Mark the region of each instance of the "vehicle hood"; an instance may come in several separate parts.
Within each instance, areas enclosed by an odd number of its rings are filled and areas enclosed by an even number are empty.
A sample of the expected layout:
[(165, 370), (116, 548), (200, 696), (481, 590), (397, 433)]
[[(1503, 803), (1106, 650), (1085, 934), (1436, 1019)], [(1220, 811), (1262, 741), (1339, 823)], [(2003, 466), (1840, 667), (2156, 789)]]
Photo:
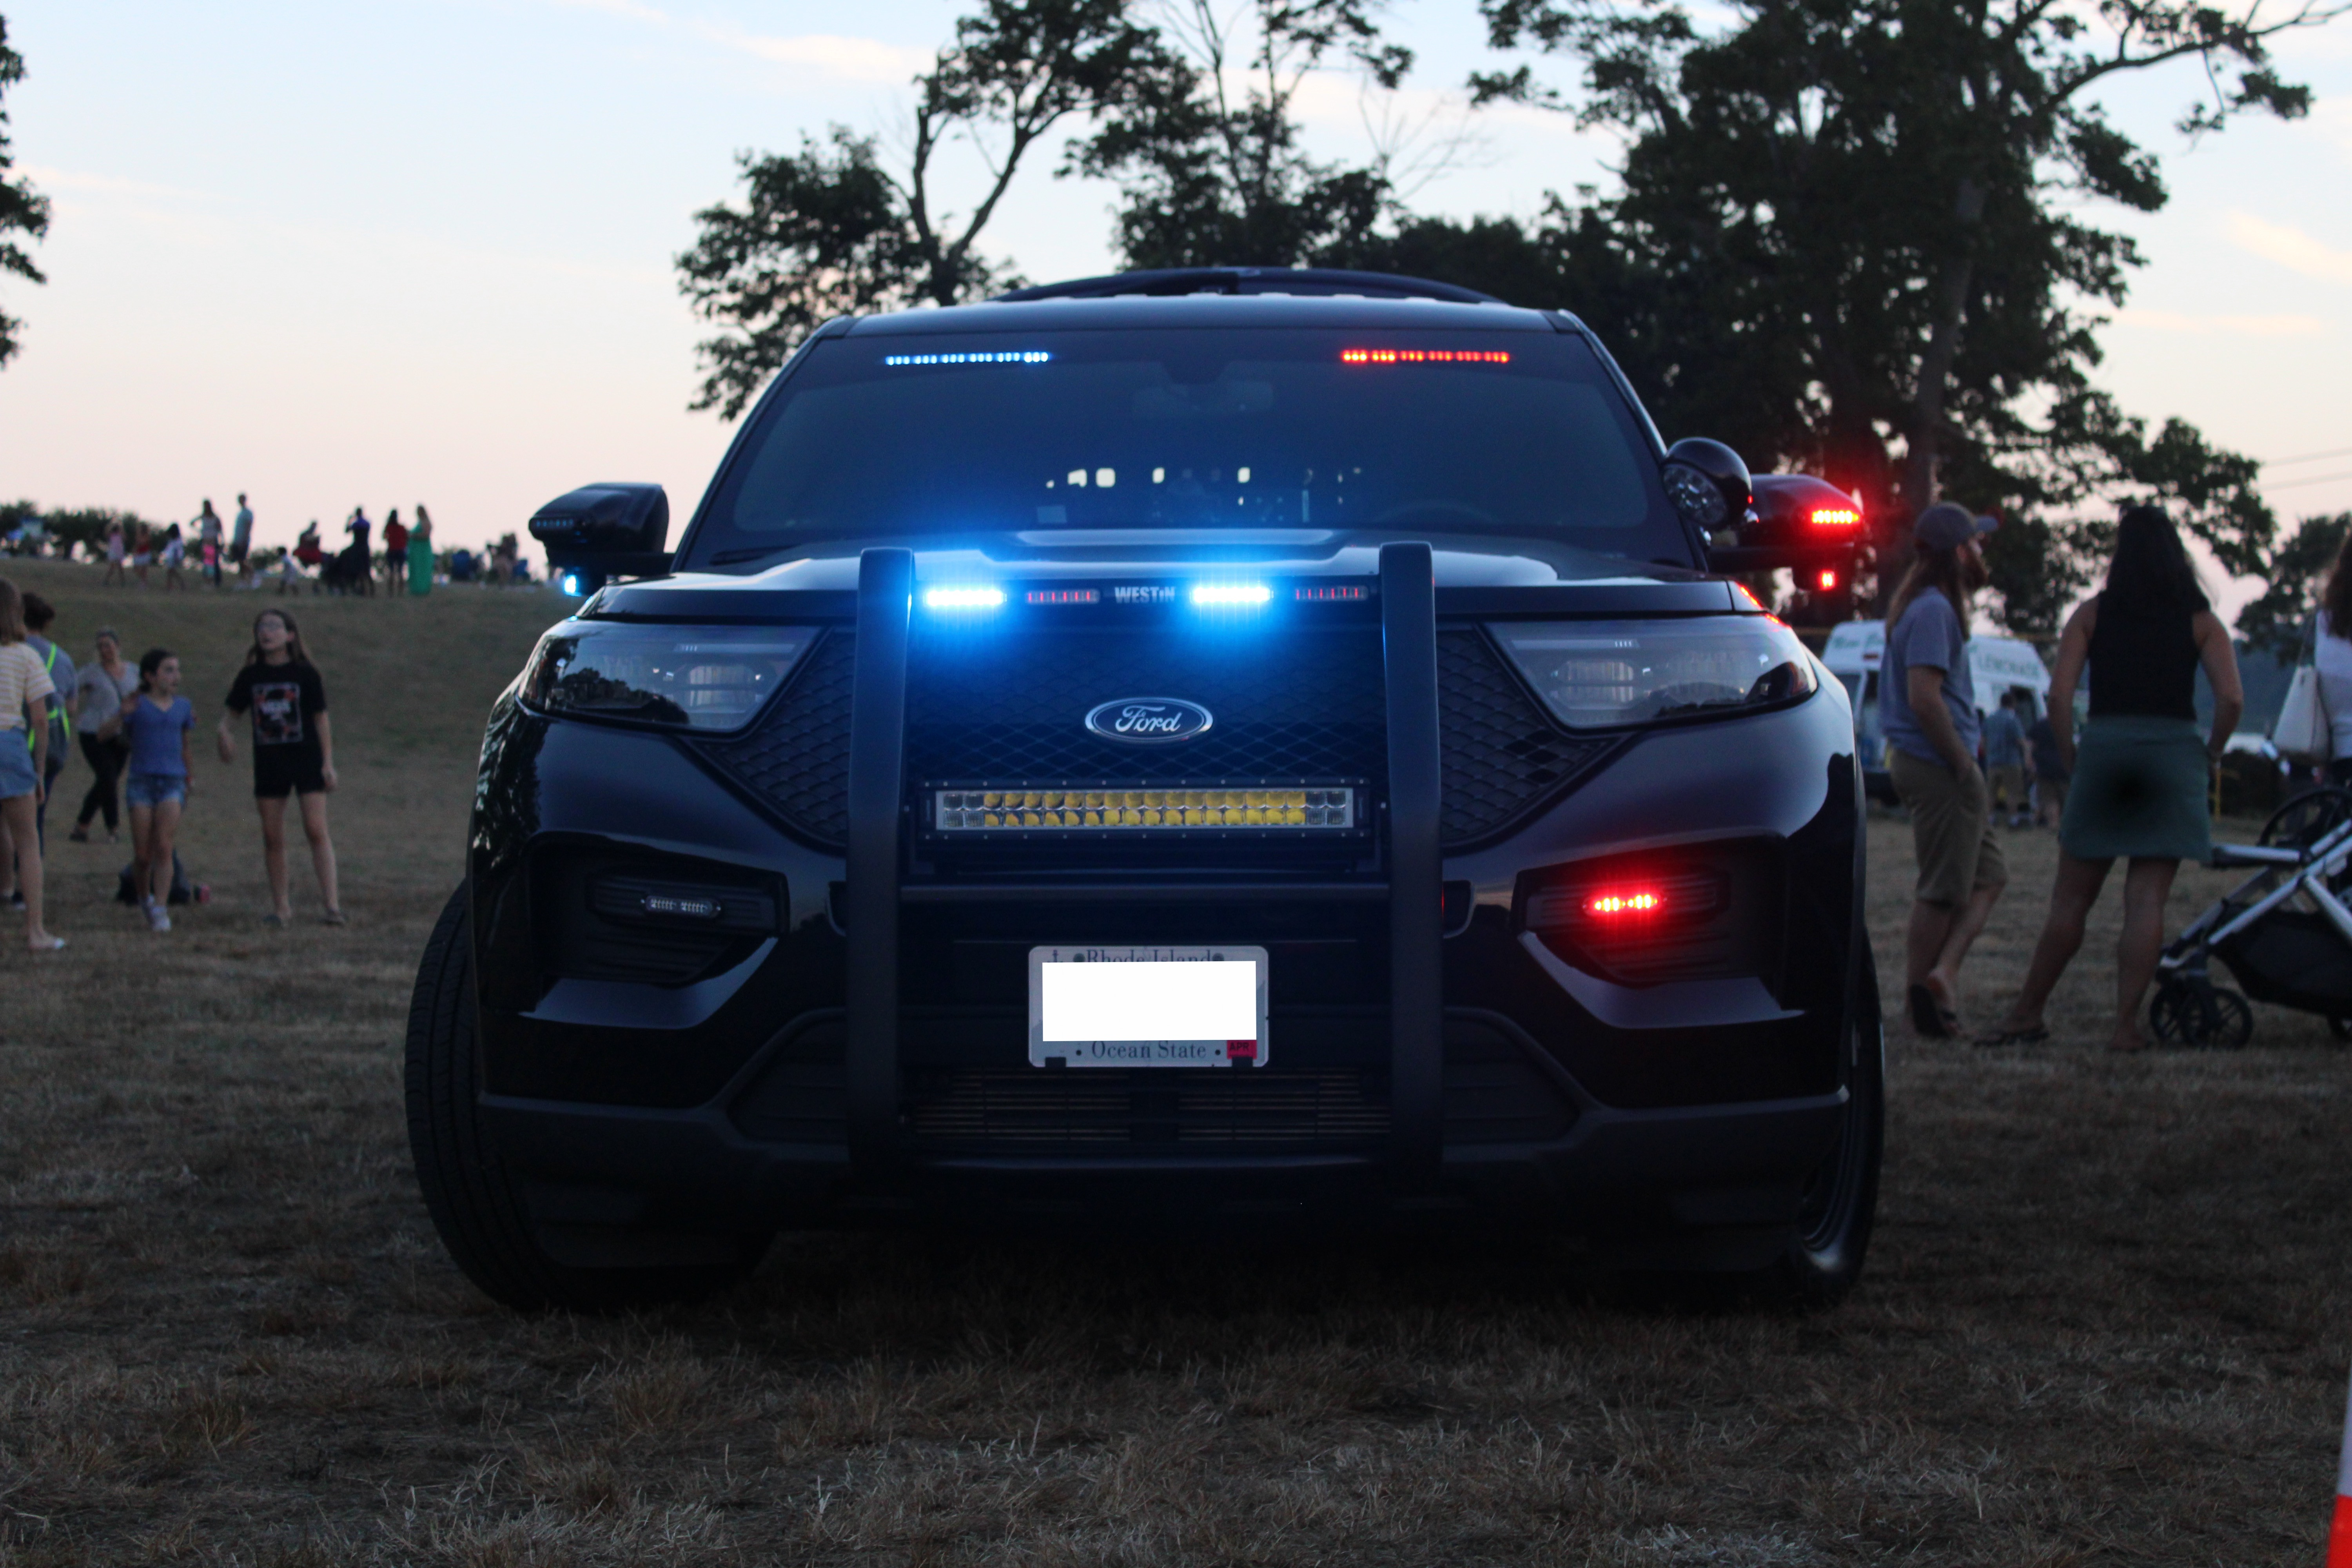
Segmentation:
[(1675, 584), (1713, 590), (1731, 608), (1727, 587), (1687, 567), (1613, 556), (1560, 542), (1523, 536), (1290, 529), (1046, 530), (947, 537), (927, 534), (807, 540), (786, 546), (773, 556), (730, 569), (682, 572), (675, 576), (605, 590), (599, 611), (649, 616), (708, 609), (710, 596), (805, 593), (831, 595), (855, 593), (862, 552), (876, 547), (904, 547), (915, 552), (917, 583), (924, 586), (1027, 583), (1166, 580), (1203, 571), (1261, 573), (1284, 579), (1376, 577), (1382, 543), (1423, 539), (1433, 545), (1435, 582), (1440, 590), (1643, 589)]

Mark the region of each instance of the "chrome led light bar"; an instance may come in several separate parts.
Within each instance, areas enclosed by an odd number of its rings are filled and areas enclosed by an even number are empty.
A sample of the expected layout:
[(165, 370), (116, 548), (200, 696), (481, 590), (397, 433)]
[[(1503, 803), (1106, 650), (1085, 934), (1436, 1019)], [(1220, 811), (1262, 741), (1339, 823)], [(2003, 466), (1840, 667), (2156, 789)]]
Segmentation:
[(1095, 830), (1146, 833), (1179, 829), (1353, 831), (1358, 826), (1356, 790), (1351, 786), (1247, 787), (1118, 787), (1026, 785), (998, 788), (950, 788), (933, 791), (932, 827), (955, 836), (1031, 830)]

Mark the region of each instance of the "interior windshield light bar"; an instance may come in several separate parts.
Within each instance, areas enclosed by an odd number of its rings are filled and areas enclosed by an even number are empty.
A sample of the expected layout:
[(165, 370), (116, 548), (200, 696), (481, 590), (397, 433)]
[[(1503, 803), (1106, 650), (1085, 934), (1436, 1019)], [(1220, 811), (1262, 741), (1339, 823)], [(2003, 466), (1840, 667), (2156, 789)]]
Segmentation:
[(1089, 605), (1098, 603), (1100, 598), (1099, 591), (1092, 588), (1076, 589), (1033, 589), (1024, 593), (1025, 603), (1032, 605)]
[(1034, 350), (992, 352), (968, 352), (885, 355), (881, 363), (886, 366), (915, 366), (1016, 363), (1031, 364), (1049, 362), (1053, 357), (1051, 351)]
[(1005, 595), (1002, 590), (992, 586), (955, 586), (929, 588), (924, 591), (922, 596), (926, 607), (933, 610), (992, 609), (1003, 605)]
[(1199, 584), (1191, 590), (1191, 598), (1193, 605), (1207, 606), (1255, 606), (1267, 604), (1272, 596), (1271, 587), (1262, 584)]
[(1034, 829), (1093, 829), (1148, 832), (1173, 829), (1312, 829), (1350, 831), (1358, 826), (1354, 788), (1340, 786), (1250, 788), (1109, 788), (1039, 786), (994, 789), (944, 789), (934, 791), (933, 828), (958, 836)]
[(1296, 588), (1294, 596), (1297, 602), (1360, 602), (1368, 599), (1368, 588), (1362, 585), (1328, 585), (1324, 586), (1303, 586)]
[(1340, 353), (1341, 363), (1351, 364), (1374, 364), (1442, 363), (1508, 363), (1512, 357), (1507, 351), (1388, 349), (1347, 349)]

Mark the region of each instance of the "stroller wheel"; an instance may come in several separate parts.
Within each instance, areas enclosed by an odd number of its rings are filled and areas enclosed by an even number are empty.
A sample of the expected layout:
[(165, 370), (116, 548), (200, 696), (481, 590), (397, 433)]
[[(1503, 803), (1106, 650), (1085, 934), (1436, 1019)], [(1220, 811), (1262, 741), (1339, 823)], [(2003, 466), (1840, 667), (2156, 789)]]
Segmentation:
[(2249, 1044), (2253, 1027), (2251, 1008), (2245, 998), (2235, 990), (2191, 981), (2171, 981), (2160, 984), (2150, 1006), (2149, 1024), (2156, 1039), (2168, 1045), (2190, 1047), (2237, 1050)]
[(2257, 843), (2265, 847), (2307, 846), (2352, 816), (2352, 791), (2336, 787), (2323, 787), (2297, 796), (2279, 807), (2262, 828)]

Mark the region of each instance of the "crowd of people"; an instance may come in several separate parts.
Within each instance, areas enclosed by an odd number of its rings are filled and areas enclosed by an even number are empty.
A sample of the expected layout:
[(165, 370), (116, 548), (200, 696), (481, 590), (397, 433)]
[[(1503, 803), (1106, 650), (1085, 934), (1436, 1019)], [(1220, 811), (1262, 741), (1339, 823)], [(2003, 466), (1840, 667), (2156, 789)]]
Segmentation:
[[(35, 953), (55, 952), (66, 944), (45, 927), (45, 837), (48, 802), (67, 762), (68, 739), (78, 743), (93, 776), (67, 839), (90, 845), (102, 820), (106, 843), (116, 843), (127, 818), (133, 858), (123, 878), (129, 901), (155, 933), (171, 931), (170, 905), (190, 897), (176, 854), (180, 826), (194, 787), (194, 706), (181, 692), (181, 660), (169, 648), (150, 647), (131, 665), (113, 627), (96, 632), (89, 662), (81, 666), (46, 635), (55, 613), (46, 601), (0, 578), (0, 900), (24, 912), (26, 944)], [(239, 732), (249, 733), (255, 799), (272, 906), (263, 923), (282, 928), (293, 919), (286, 848), (287, 802), (296, 800), (328, 925), (344, 924), (325, 799), (337, 784), (325, 686), (289, 610), (273, 605), (256, 616), (247, 657), (225, 698), (215, 741), (222, 763), (236, 763)]]
[(357, 506), (342, 525), (345, 543), (331, 552), (324, 545), (319, 522), (312, 519), (288, 550), (257, 550), (253, 543), (254, 514), (246, 494), (239, 493), (233, 521), (224, 521), (208, 498), (192, 521), (158, 527), (135, 521), (111, 522), (91, 548), (104, 564), (103, 586), (153, 586), (185, 591), (190, 569), (213, 586), (257, 587), (273, 575), (279, 595), (299, 592), (373, 595), (380, 580), (387, 595), (425, 596), (438, 584), (514, 584), (531, 581), (516, 533), (508, 533), (483, 552), (460, 547), (443, 552), (436, 546), (430, 514), (422, 503), (413, 508), (414, 523), (404, 523), (398, 508), (387, 513), (381, 530), (382, 553), (375, 552), (376, 524)]
[[(2086, 920), (2117, 860), (2126, 862), (2111, 1050), (2146, 1049), (2137, 1019), (2162, 952), (2166, 904), (2180, 861), (2210, 858), (2210, 778), (2243, 710), (2242, 688), (2229, 630), (2214, 614), (2176, 528), (2159, 507), (2140, 505), (2123, 513), (2103, 591), (2077, 608), (2063, 627), (2048, 699), (2046, 752), (2033, 763), (2058, 816), (2060, 858), (2048, 908), (2021, 992), (1977, 1043), (2000, 1047), (2045, 1040), (2044, 1005), (2083, 942)], [(1977, 752), (2008, 789), (2014, 825), (2030, 752), (2042, 738), (2021, 726), (2013, 692), (1980, 721), (1966, 649), (1971, 600), (1988, 584), (1980, 536), (1993, 525), (1954, 504), (1930, 506), (1915, 523), (1913, 558), (1889, 605), (1879, 711), (1895, 790), (1910, 815), (1918, 871), (1906, 937), (1905, 1005), (1915, 1032), (1931, 1039), (1965, 1037), (1958, 984), (1962, 964), (2008, 884), (1992, 787)], [(2209, 731), (2199, 733), (2194, 681), (2201, 668), (2215, 697)], [(2075, 689), (2089, 676), (2087, 718), (2079, 739), (2074, 732)], [(2352, 580), (2340, 558), (2336, 575), (2352, 598)]]

